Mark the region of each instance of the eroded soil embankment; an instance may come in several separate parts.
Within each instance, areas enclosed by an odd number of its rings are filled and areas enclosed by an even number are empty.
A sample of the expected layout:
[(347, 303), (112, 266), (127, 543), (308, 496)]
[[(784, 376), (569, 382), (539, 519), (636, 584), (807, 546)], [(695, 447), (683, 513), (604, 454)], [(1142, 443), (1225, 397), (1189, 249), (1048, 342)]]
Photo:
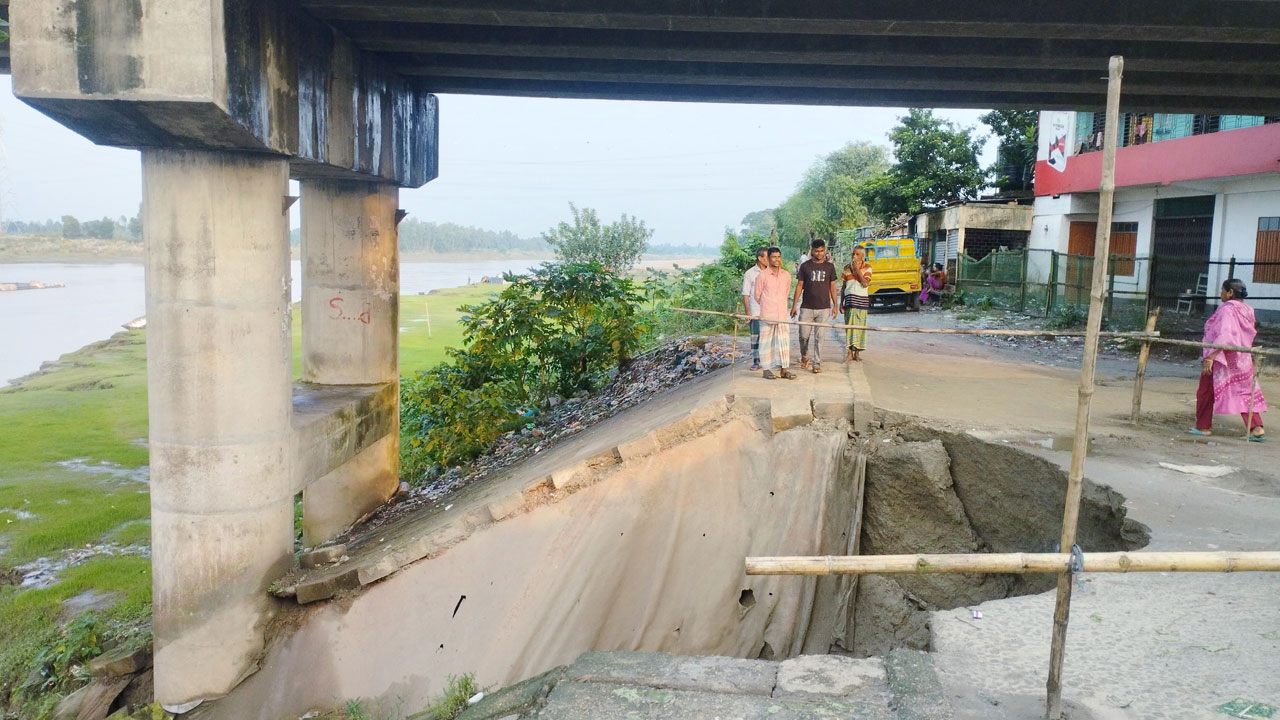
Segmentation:
[[(875, 438), (853, 436), (848, 420), (821, 420), (776, 433), (766, 404), (739, 399), (702, 430), (665, 441), (652, 454), (582, 473), (567, 488), (491, 523), (459, 529), (460, 539), (446, 550), (403, 567), (387, 578), (301, 611), (291, 632), (274, 639), (257, 672), (226, 698), (203, 709), (203, 718), (274, 718), (330, 708), (345, 698), (380, 699), (423, 707), (451, 677), (474, 672), (481, 686), (501, 686), (572, 661), (587, 650), (638, 650), (690, 655), (783, 658), (838, 649), (874, 654), (894, 646), (928, 646), (925, 611), (1043, 589), (1052, 577), (957, 576), (863, 577), (853, 598), (847, 578), (744, 576), (743, 557), (766, 555), (837, 555), (846, 552), (856, 498), (853, 491), (857, 454), (869, 450), (862, 546), (863, 553), (1029, 551), (1051, 548), (1057, 536), (1066, 478), (1056, 467), (1020, 451), (914, 425), (878, 430)], [(1128, 539), (1120, 496), (1090, 486), (1082, 514), (1081, 543), (1087, 550), (1111, 550), (1141, 543), (1141, 533)]]
[[(1012, 552), (1056, 552), (1067, 483), (1066, 473), (1050, 462), (1020, 450), (957, 433), (939, 431), (917, 423), (885, 429), (869, 443), (861, 554)], [(919, 575), (867, 575), (860, 579), (845, 642), (836, 646), (859, 655), (882, 654), (895, 647), (929, 648), (928, 612), (1052, 589), (1056, 575), (923, 574)], [(1145, 526), (1126, 517), (1123, 495), (1086, 480), (1076, 542), (1090, 552), (1129, 550), (1147, 545), (1150, 533)]]

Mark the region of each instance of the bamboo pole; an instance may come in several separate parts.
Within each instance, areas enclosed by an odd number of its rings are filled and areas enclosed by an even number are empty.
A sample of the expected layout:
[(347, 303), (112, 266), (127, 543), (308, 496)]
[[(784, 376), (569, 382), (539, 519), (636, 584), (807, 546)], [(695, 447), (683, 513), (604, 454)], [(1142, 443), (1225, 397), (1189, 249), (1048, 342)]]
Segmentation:
[(1161, 337), (1158, 333), (1150, 338), (1150, 342), (1154, 343), (1188, 347), (1205, 348), (1248, 353), (1255, 356), (1280, 357), (1280, 350), (1217, 344), (1198, 341), (1174, 339)]
[[(948, 328), (890, 327), (833, 323), (822, 323), (793, 320), (775, 321), (784, 324), (825, 328), (865, 330), (879, 332), (917, 333), (928, 334), (986, 335), (1009, 336), (1056, 337), (1085, 337), (1087, 333), (1082, 331), (1020, 330)], [(1140, 332), (1101, 332), (1100, 337), (1123, 338), (1155, 341), (1157, 335)], [(689, 313), (720, 316), (750, 321), (750, 316), (707, 310), (673, 307), (672, 310)]]
[(739, 319), (735, 317), (734, 321), (733, 350), (731, 358), (731, 381), (736, 377), (736, 361), (739, 350), (738, 339), (739, 323)]
[[(1119, 101), (1124, 62), (1123, 57), (1116, 55), (1110, 58), (1097, 229), (1095, 242), (1092, 284), (1085, 342), (1082, 359), (1075, 431), (1059, 549), (1069, 551), (1075, 543), (1088, 443), (1088, 431), (1106, 280), (1115, 185), (1115, 158), (1119, 117)], [(1071, 572), (1062, 571), (1058, 577), (1049, 671), (1047, 681), (1046, 720), (1062, 720), (1061, 679), (1072, 589)]]
[[(1138, 424), (1140, 416), (1144, 381), (1150, 352), (1150, 340), (1144, 340), (1140, 350), (1134, 386), (1131, 416), (1131, 423)], [(1149, 316), (1145, 328), (1146, 332), (1150, 333), (1154, 331), (1159, 315), (1159, 307)]]
[(1254, 413), (1255, 399), (1260, 387), (1257, 377), (1260, 371), (1261, 365), (1264, 360), (1264, 357), (1259, 357), (1253, 365), (1251, 373), (1251, 389), (1249, 403), (1249, 410), (1245, 424), (1245, 440), (1249, 441), (1252, 434), (1252, 421)]
[[(1071, 553), (976, 553), (972, 554), (923, 554), (844, 556), (746, 557), (746, 575), (817, 575), (1003, 573), (1015, 574), (1064, 573), (1071, 567)], [(1251, 552), (1106, 552), (1083, 553), (1083, 571), (1110, 573), (1147, 572), (1280, 572), (1280, 551), (1255, 551)]]

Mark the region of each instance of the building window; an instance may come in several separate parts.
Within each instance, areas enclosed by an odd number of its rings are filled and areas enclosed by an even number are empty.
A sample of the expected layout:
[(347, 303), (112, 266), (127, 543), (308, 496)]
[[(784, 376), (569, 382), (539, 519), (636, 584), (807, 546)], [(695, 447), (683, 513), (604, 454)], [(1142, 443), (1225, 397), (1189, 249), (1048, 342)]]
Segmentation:
[(1280, 283), (1280, 217), (1259, 217), (1253, 271), (1253, 283)]

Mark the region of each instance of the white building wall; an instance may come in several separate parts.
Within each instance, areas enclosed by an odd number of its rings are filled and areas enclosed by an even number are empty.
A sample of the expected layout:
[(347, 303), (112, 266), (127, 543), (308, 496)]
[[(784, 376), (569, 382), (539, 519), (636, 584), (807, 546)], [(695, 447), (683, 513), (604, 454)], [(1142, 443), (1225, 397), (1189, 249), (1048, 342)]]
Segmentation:
[[(1234, 255), (1238, 262), (1251, 262), (1254, 258), (1259, 217), (1280, 217), (1280, 175), (1253, 175), (1205, 180), (1154, 187), (1117, 188), (1113, 215), (1113, 222), (1137, 222), (1136, 252), (1139, 257), (1150, 257), (1153, 245), (1154, 209), (1158, 199), (1194, 196), (1215, 195), (1216, 201), (1210, 259), (1226, 263)], [(1037, 197), (1029, 245), (1033, 248), (1067, 253), (1071, 221), (1097, 221), (1097, 193), (1075, 193), (1066, 195)], [(1254, 283), (1252, 268), (1242, 267), (1235, 274), (1248, 285), (1251, 297), (1280, 296), (1280, 283)], [(1134, 277), (1116, 277), (1116, 289), (1146, 291), (1149, 262), (1137, 263)], [(1030, 272), (1031, 277), (1048, 277), (1049, 253), (1032, 253)], [(1209, 274), (1210, 290), (1218, 287), (1228, 277), (1229, 267), (1211, 266)], [(1250, 304), (1259, 310), (1280, 312), (1280, 300), (1251, 300)]]
[[(1221, 236), (1215, 236), (1213, 256), (1215, 260), (1228, 261), (1233, 255), (1238, 262), (1252, 262), (1255, 256), (1259, 217), (1280, 217), (1280, 177), (1272, 177), (1268, 183), (1253, 182), (1232, 184), (1225, 196), (1225, 212), (1221, 213), (1222, 219)], [(1245, 282), (1251, 297), (1280, 297), (1280, 283), (1254, 283), (1252, 267), (1237, 268), (1236, 276)], [(1280, 300), (1250, 300), (1249, 304), (1257, 309), (1280, 312)], [(1211, 273), (1211, 291), (1221, 286), (1221, 282), (1227, 278), (1228, 267), (1219, 267), (1217, 273)]]

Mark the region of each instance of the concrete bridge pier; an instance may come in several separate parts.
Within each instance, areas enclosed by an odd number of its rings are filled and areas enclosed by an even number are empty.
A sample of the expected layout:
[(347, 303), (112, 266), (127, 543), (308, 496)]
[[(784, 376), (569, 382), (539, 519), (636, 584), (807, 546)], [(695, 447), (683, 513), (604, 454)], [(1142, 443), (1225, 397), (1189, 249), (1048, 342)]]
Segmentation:
[(171, 702), (219, 695), (236, 684), (253, 664), (271, 608), (264, 588), (290, 566), (293, 546), (290, 290), (288, 217), (281, 204), (287, 189), (289, 162), (285, 156), (231, 152), (149, 150), (143, 151), (143, 220), (146, 231), (147, 344), (150, 442), (156, 695)]
[[(303, 492), (303, 543), (311, 547), (338, 534), (354, 521), (384, 502), (397, 490), (399, 480), (398, 403), (399, 266), (397, 224), (398, 188), (389, 184), (352, 180), (303, 180), (302, 185), (302, 319), (302, 381), (319, 385), (391, 385), (390, 423), (384, 423), (377, 430), (385, 435), (357, 444), (363, 447), (349, 460), (306, 486)], [(368, 426), (358, 424), (350, 430), (358, 435), (370, 432)]]
[[(290, 567), (293, 557), (293, 497), (302, 492), (306, 542), (326, 540), (391, 495), (398, 480), (398, 262), (395, 224), (399, 187), (417, 188), (437, 176), (438, 102), (419, 79), (400, 75), (393, 65), (355, 45), (340, 28), (317, 19), (295, 2), (228, 0), (85, 0), (0, 0), (10, 10), (13, 89), (22, 100), (96, 143), (142, 150), (144, 235), (146, 244), (156, 698), (171, 710), (225, 695), (256, 670), (274, 608), (266, 587)], [(287, 183), (290, 176), (304, 182), (304, 381), (292, 387), (291, 326)]]

